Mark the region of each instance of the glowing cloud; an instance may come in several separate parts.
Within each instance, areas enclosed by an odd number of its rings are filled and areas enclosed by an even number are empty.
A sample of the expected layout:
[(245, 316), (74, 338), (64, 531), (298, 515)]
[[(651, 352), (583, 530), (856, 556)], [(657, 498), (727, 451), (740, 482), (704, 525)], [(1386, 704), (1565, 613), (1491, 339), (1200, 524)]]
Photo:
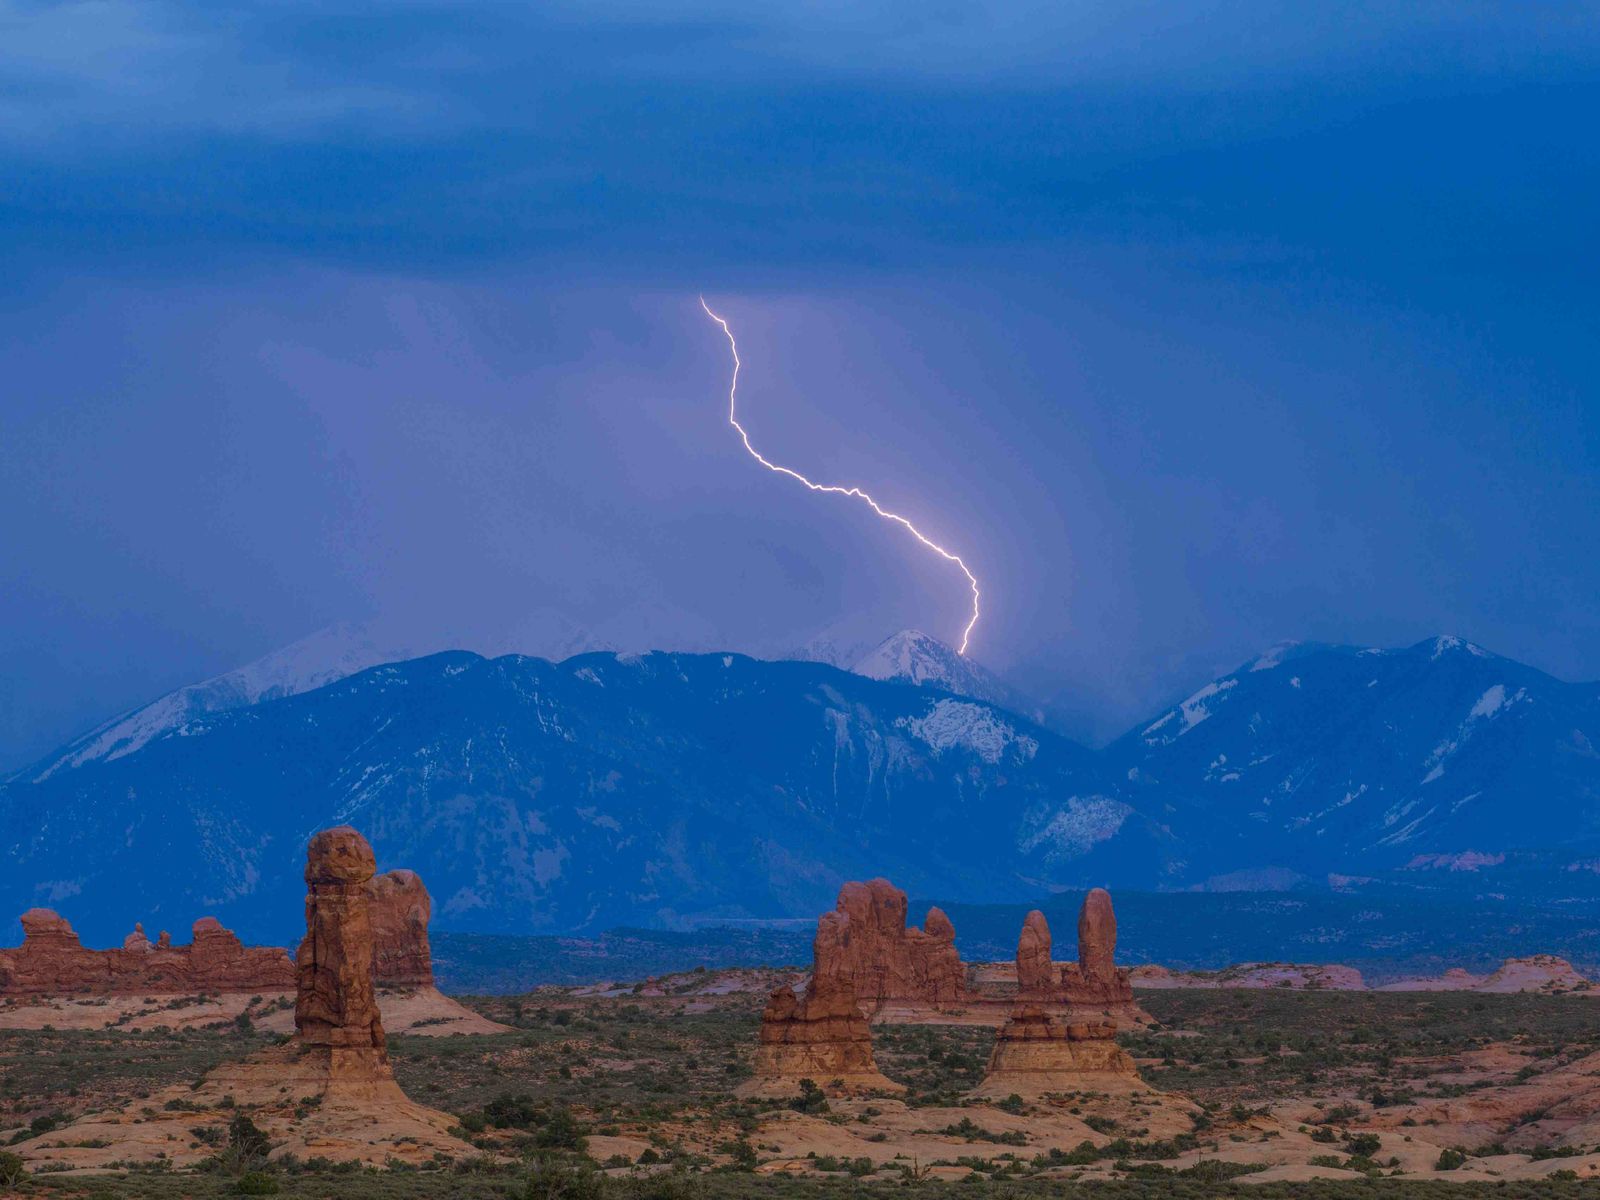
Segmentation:
[(980, 617), (980, 592), (978, 580), (959, 555), (953, 553), (926, 536), (906, 517), (884, 509), (867, 493), (859, 487), (818, 484), (796, 471), (768, 460), (753, 445), (747, 432), (736, 416), (736, 394), (741, 363), (735, 339), (726, 320), (710, 309), (702, 296), (700, 303), (706, 314), (721, 327), (729, 343), (734, 365), (729, 392), (728, 422), (738, 433), (747, 452), (759, 463), (770, 471), (790, 477), (812, 491), (852, 497), (865, 502), (879, 517), (902, 526), (923, 545), (959, 568), (966, 578), (971, 589), (972, 605), (971, 616), (962, 632), (958, 653), (965, 656), (972, 632)]

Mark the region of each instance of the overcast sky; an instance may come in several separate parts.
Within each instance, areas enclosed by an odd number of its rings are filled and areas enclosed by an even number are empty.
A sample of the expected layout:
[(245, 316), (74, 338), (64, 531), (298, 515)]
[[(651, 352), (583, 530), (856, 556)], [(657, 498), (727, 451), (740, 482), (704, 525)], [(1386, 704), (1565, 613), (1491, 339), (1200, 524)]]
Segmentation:
[(1570, 679), (1600, 679), (1600, 402), (1597, 379), (1600, 8), (1593, 4), (806, 4), (564, 4), (0, 2), (0, 765), (27, 760), (117, 710), (256, 657), (329, 623), (382, 616), (419, 631), (498, 626), (552, 611), (582, 626), (645, 627), (663, 643), (766, 648), (834, 625), (959, 637), (967, 596), (960, 576), (860, 510), (761, 472), (725, 425), (728, 348), (696, 304), (703, 292), (740, 336), (745, 424), (768, 455), (829, 482), (860, 483), (966, 557), (985, 588), (973, 655), (1069, 712), (1082, 737), (1103, 737), (1285, 637), (1393, 645), (1451, 631)]

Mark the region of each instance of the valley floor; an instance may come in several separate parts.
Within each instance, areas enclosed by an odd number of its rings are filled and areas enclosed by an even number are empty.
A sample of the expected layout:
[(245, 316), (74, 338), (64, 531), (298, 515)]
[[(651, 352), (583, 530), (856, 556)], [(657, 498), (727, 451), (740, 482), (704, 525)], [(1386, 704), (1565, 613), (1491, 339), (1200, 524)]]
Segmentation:
[[(1356, 1196), (1381, 1179), (1384, 1190), (1424, 1193), (1475, 1183), (1501, 1196), (1576, 1194), (1600, 1168), (1600, 1037), (1593, 1000), (1574, 996), (1213, 990), (1145, 991), (1139, 997), (1161, 1028), (1123, 1037), (1143, 1076), (1123, 1094), (1073, 1093), (1038, 1103), (968, 1101), (982, 1074), (994, 1030), (976, 1025), (878, 1025), (874, 1031), (880, 1069), (909, 1088), (904, 1099), (753, 1101), (735, 1099), (732, 1089), (749, 1075), (762, 989), (712, 973), (690, 973), (643, 993), (565, 989), (465, 1001), (507, 1033), (394, 1036), (390, 1046), (398, 1079), (412, 1099), (453, 1114), (482, 1157), (405, 1169), (350, 1171), (328, 1161), (257, 1163), (220, 1128), (194, 1134), (219, 1149), (214, 1173), (35, 1174), (22, 1194), (162, 1198), (274, 1194), (311, 1197), (631, 1197), (662, 1200), (943, 1194), (958, 1179), (961, 1196), (1057, 1196), (1072, 1182), (1107, 1198), (1227, 1194)], [(63, 1138), (70, 1118), (105, 1106), (129, 1107), (274, 1041), (258, 1022), (186, 1025), (174, 1024), (96, 1030), (47, 1028), (0, 1030), (0, 1141)]]

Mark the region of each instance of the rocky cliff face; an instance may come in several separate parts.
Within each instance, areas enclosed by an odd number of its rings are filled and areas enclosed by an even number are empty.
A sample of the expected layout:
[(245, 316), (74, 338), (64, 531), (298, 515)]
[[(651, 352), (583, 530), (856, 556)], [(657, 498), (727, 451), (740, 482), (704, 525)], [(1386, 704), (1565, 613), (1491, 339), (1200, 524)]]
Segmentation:
[(47, 995), (223, 992), (283, 990), (293, 986), (294, 969), (283, 949), (247, 946), (212, 917), (194, 922), (191, 945), (174, 946), (165, 931), (153, 945), (139, 926), (115, 949), (93, 950), (84, 947), (68, 921), (49, 909), (33, 909), (22, 915), (24, 938), (21, 947), (0, 951), (0, 995)]

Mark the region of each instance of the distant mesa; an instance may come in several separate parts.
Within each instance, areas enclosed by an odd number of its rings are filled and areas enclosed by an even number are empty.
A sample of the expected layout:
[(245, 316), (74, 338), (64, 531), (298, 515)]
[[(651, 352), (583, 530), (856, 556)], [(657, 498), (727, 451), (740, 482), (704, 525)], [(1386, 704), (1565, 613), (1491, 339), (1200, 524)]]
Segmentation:
[(1596, 984), (1565, 959), (1554, 955), (1536, 954), (1505, 959), (1497, 969), (1487, 974), (1475, 974), (1462, 968), (1450, 968), (1439, 975), (1404, 978), (1374, 986), (1368, 983), (1359, 969), (1347, 965), (1276, 962), (1246, 962), (1211, 971), (1183, 971), (1155, 965), (1138, 966), (1130, 972), (1133, 985), (1148, 989), (1187, 988), (1210, 989), (1278, 989), (1344, 991), (1471, 991), (1493, 993), (1531, 993), (1558, 994), (1592, 992)]
[(22, 915), (24, 942), (16, 949), (0, 949), (0, 996), (40, 996), (146, 994), (178, 994), (218, 991), (276, 991), (293, 987), (293, 966), (283, 949), (246, 946), (212, 917), (202, 917), (193, 924), (190, 944), (174, 946), (166, 931), (152, 944), (139, 924), (117, 949), (91, 950), (84, 947), (69, 922), (50, 909), (35, 908)]

